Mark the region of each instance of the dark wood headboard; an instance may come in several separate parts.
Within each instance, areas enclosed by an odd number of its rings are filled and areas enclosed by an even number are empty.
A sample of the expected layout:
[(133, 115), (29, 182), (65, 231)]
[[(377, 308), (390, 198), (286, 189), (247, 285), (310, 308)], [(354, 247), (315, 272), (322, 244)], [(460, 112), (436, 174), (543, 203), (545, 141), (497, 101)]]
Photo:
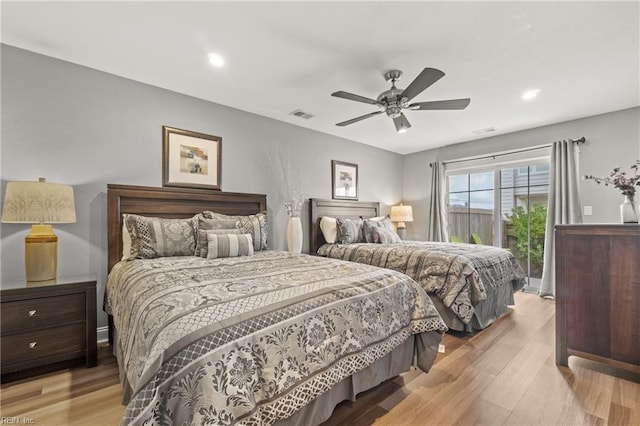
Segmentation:
[(345, 201), (343, 200), (331, 200), (311, 198), (309, 203), (310, 221), (309, 219), (310, 231), (310, 254), (315, 254), (320, 246), (326, 243), (323, 235), (320, 229), (320, 221), (323, 216), (327, 216), (337, 218), (358, 218), (360, 217), (367, 218), (379, 216), (380, 207), (378, 202)]
[(108, 210), (107, 214), (108, 236), (108, 271), (122, 258), (122, 214), (136, 214), (146, 216), (170, 218), (187, 218), (206, 210), (232, 215), (248, 215), (267, 210), (266, 195), (262, 194), (233, 193), (202, 189), (152, 187), (108, 184)]

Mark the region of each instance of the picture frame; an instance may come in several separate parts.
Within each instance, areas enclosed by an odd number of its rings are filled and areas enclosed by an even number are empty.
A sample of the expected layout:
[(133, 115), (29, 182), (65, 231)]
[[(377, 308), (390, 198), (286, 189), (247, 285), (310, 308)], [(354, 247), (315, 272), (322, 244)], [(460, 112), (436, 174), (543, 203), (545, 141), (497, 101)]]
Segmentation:
[(222, 137), (192, 131), (163, 126), (163, 150), (162, 185), (170, 187), (184, 187), (221, 190), (221, 155)]
[(332, 160), (332, 199), (358, 200), (358, 165), (356, 164), (344, 162), (336, 160)]

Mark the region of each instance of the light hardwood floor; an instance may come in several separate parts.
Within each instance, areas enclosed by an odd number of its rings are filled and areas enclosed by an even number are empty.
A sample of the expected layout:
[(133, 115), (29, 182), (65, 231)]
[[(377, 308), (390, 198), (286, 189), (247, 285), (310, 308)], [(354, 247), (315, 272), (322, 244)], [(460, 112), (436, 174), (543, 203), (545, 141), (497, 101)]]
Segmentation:
[[(569, 368), (557, 368), (554, 361), (554, 302), (531, 294), (517, 293), (515, 308), (487, 329), (473, 336), (447, 334), (444, 339), (446, 352), (439, 355), (434, 366), (428, 374), (413, 370), (360, 395), (356, 401), (341, 403), (325, 425), (465, 425), (640, 425), (640, 375), (574, 357), (570, 357)], [(50, 374), (25, 381), (2, 384), (0, 398), (1, 416), (20, 418), (21, 424), (50, 425), (118, 425), (124, 409), (120, 404), (121, 392), (115, 360), (110, 354), (110, 347), (100, 347), (98, 367), (91, 369), (81, 367)]]

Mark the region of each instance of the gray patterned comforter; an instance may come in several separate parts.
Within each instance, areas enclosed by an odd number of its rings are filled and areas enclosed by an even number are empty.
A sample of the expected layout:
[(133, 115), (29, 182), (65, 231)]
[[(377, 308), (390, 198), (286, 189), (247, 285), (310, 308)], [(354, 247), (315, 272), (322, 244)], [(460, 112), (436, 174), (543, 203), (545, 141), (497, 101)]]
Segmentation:
[(525, 275), (513, 256), (509, 251), (491, 246), (451, 243), (407, 241), (401, 243), (384, 245), (364, 243), (348, 244), (325, 244), (319, 248), (318, 255), (392, 269), (409, 275), (428, 292), (434, 294), (466, 324), (471, 320), (474, 312), (473, 306), (486, 298), (486, 287), (512, 286), (514, 292), (520, 289), (526, 284)]
[(416, 334), (435, 331), (444, 333), (446, 327), (425, 292), (410, 278), (394, 271), (331, 259), (266, 250), (253, 256), (210, 260), (194, 257), (174, 257), (119, 262), (113, 269), (108, 280), (105, 308), (113, 317), (117, 332), (117, 354), (127, 407), (122, 424), (269, 424), (289, 416), (340, 381), (379, 359)]

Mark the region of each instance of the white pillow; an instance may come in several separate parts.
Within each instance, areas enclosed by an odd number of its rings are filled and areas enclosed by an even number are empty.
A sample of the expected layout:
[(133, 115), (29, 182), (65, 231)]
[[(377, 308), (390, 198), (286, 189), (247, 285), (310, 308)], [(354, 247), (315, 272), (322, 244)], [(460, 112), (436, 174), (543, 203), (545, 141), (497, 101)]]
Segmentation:
[(330, 244), (334, 244), (336, 240), (337, 232), (337, 223), (336, 218), (328, 217), (325, 216), (321, 218), (320, 224), (320, 228), (323, 234), (325, 241)]

